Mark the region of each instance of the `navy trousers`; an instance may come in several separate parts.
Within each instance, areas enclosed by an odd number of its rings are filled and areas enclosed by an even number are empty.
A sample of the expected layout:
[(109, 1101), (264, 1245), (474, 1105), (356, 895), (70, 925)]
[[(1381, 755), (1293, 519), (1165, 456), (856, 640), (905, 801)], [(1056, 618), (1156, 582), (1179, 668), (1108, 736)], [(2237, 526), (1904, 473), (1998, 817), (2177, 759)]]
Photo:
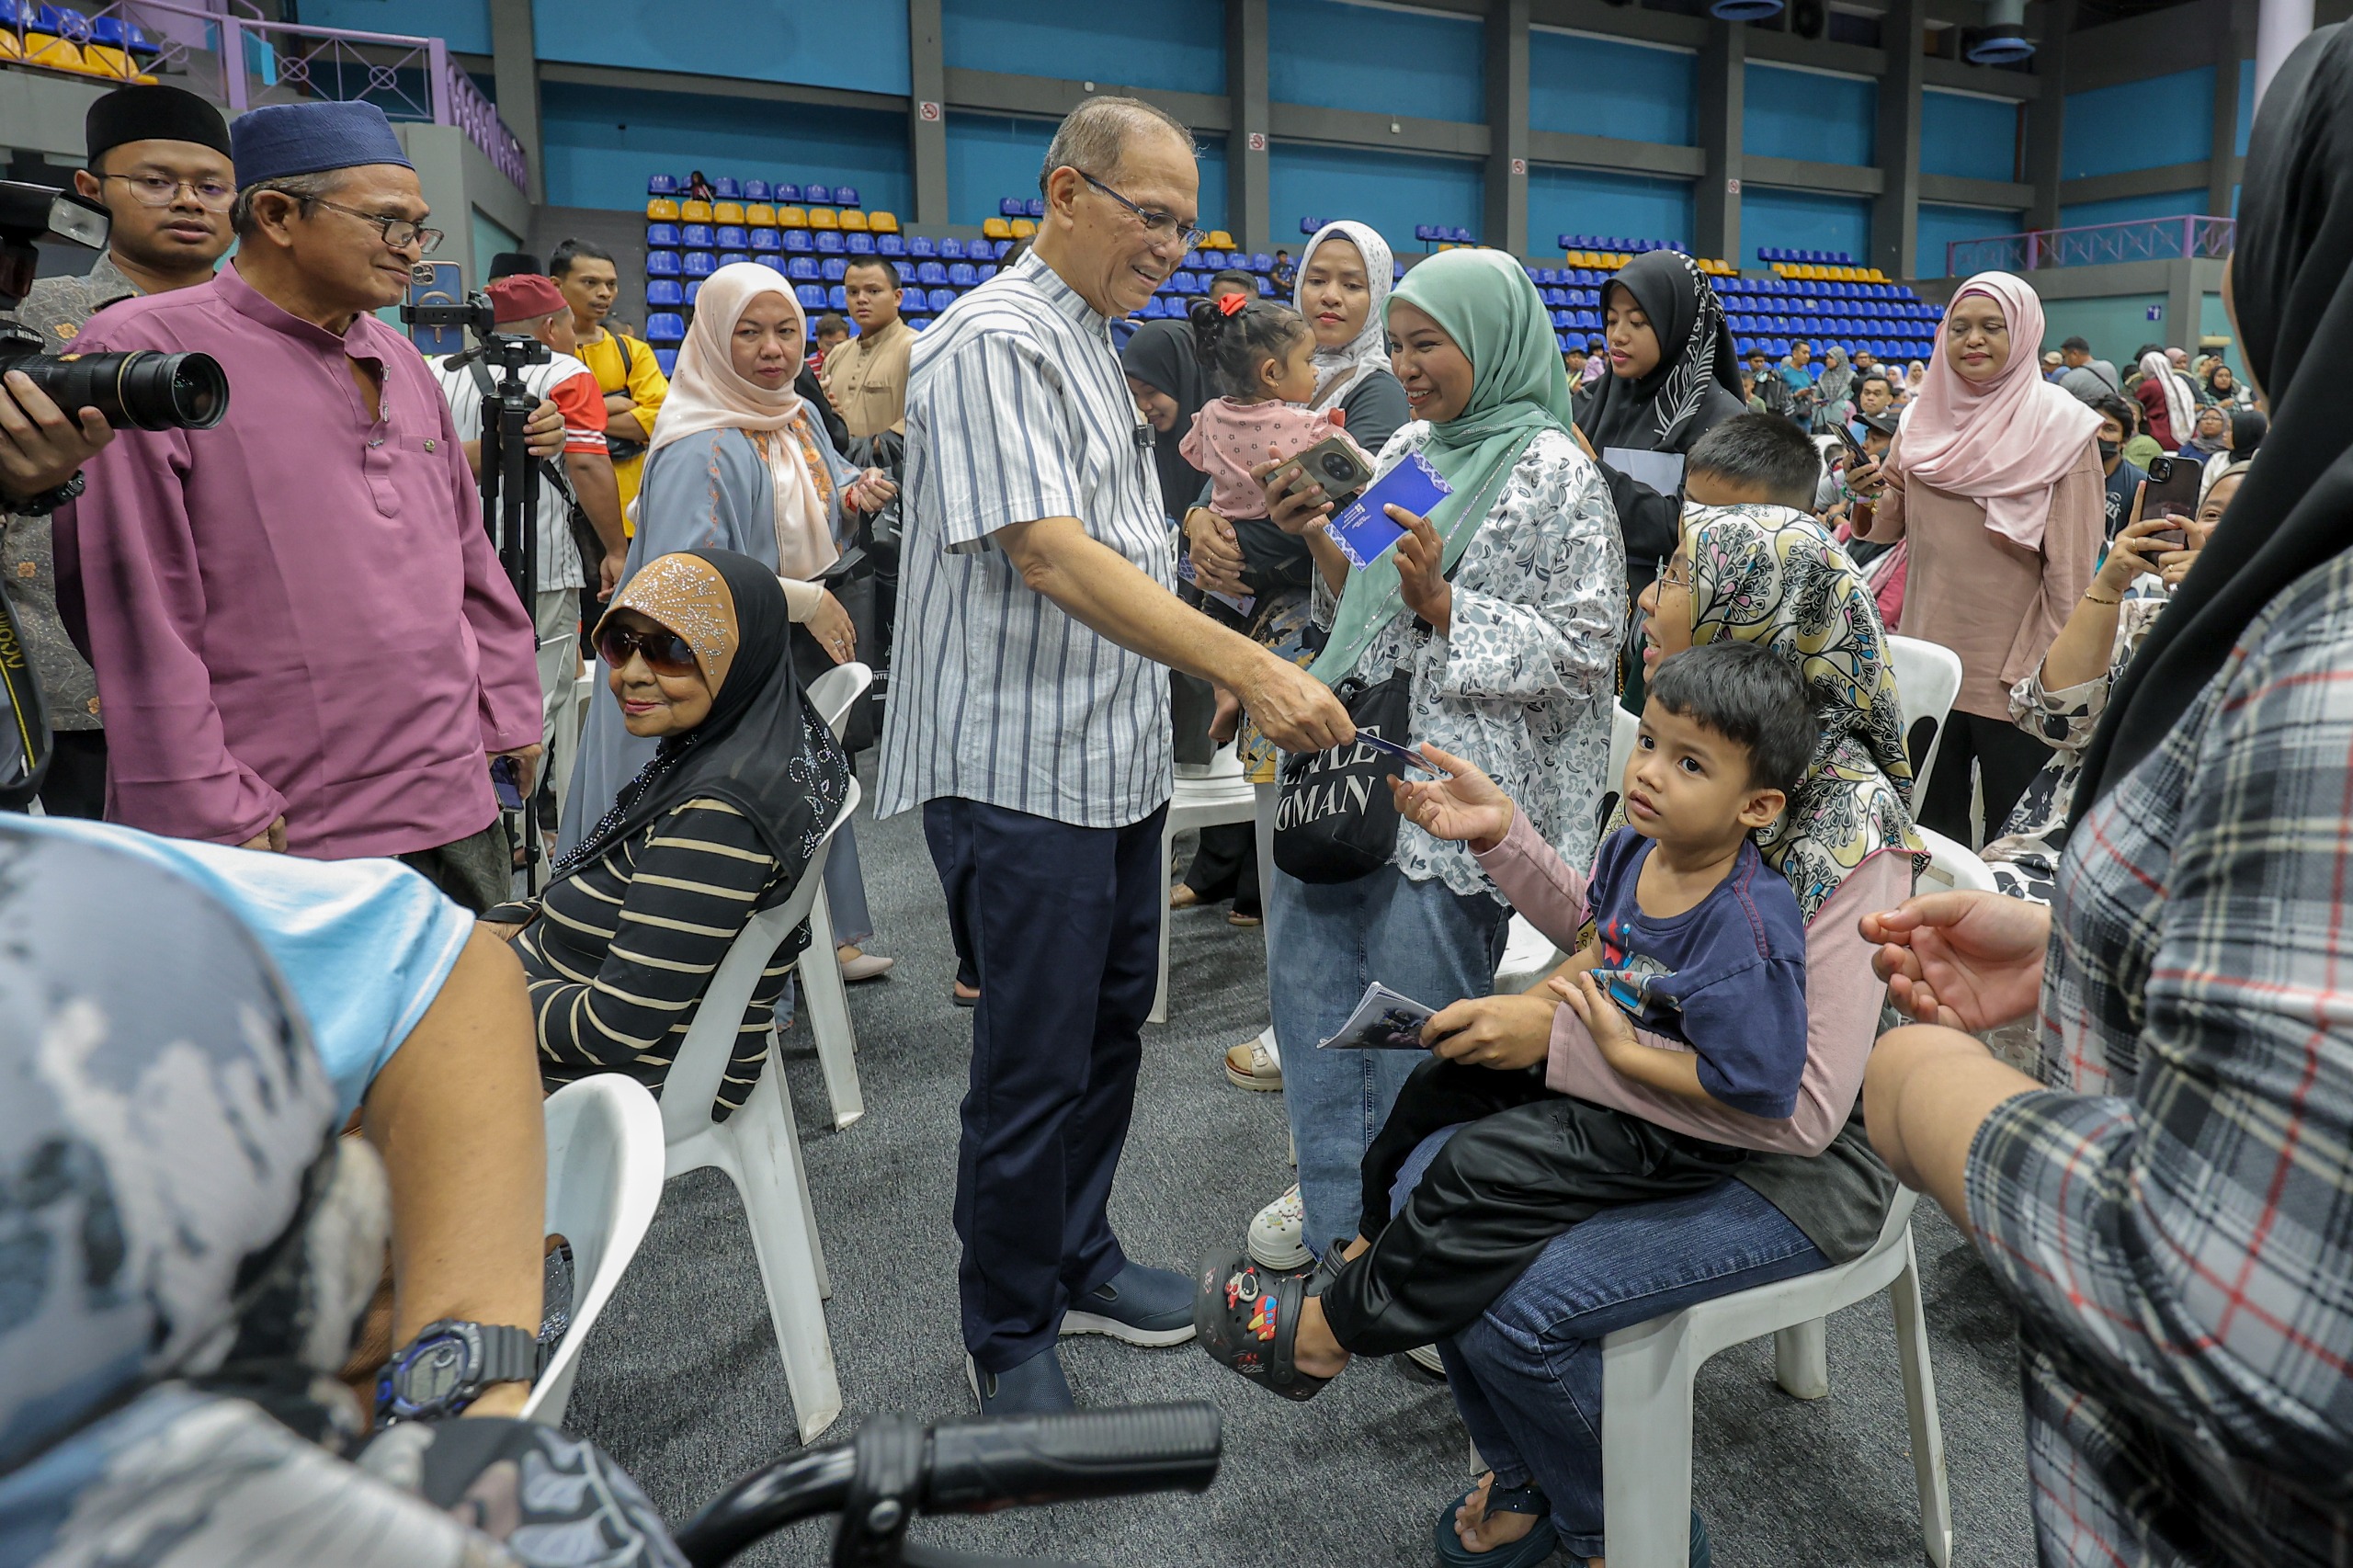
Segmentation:
[(1069, 1301), (1110, 1279), (1127, 1262), (1108, 1221), (1107, 1205), (1131, 1116), (1143, 1025), (1156, 987), (1158, 926), (1166, 896), (1158, 858), (1165, 806), (1126, 828), (1085, 828), (971, 801), (948, 797), (926, 803), (926, 834), (951, 912), (965, 931), (983, 994), (974, 1013), (970, 1088), (963, 1102), (954, 1221), (962, 1247), (960, 1290), (964, 1342), (981, 1369), (1003, 1373), (1052, 1345)]

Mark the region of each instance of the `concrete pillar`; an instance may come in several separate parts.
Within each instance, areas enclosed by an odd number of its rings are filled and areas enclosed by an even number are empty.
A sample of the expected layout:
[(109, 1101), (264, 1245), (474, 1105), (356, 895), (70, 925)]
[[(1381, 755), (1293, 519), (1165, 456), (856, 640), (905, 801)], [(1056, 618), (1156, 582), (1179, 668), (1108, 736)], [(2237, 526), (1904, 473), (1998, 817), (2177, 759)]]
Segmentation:
[(2232, 0), (2219, 20), (2213, 57), (2217, 62), (2210, 148), (2210, 169), (2205, 214), (2230, 216), (2236, 177), (2236, 129), (2241, 108), (2241, 61), (2254, 51), (2257, 7), (2255, 0)]
[(948, 224), (949, 218), (945, 130), (945, 66), (940, 0), (908, 0), (910, 62), (909, 148), (914, 201), (912, 222), (927, 226)]
[(1909, 278), (1918, 276), (1917, 228), (1926, 0), (1892, 0), (1881, 21), (1881, 39), (1887, 60), (1886, 73), (1879, 84), (1875, 160), (1884, 173), (1885, 184), (1873, 202), (1870, 264), (1893, 278)]
[(2313, 0), (2260, 0), (2256, 42), (2256, 63), (2255, 87), (2258, 103), (2286, 56), (2313, 30), (2314, 11)]
[(521, 144), (529, 169), (528, 199), (535, 205), (546, 202), (538, 74), (532, 0), (491, 0), (490, 10), (494, 62), (494, 78), (499, 116)]
[(1267, 0), (1227, 0), (1225, 66), (1230, 111), (1226, 150), (1228, 200), (1225, 225), (1245, 249), (1270, 253), (1277, 245), (1271, 211), (1267, 83), (1270, 54)]
[(1490, 0), (1485, 22), (1484, 91), (1490, 142), (1484, 183), (1482, 243), (1517, 254), (1542, 255), (1553, 248), (1549, 236), (1540, 245), (1529, 233), (1529, 0)]
[(1700, 52), (1698, 74), (1699, 142), (1705, 162), (1695, 193), (1695, 244), (1698, 256), (1729, 260), (1736, 267), (1743, 265), (1740, 214), (1746, 25), (1717, 20), (1711, 22), (1707, 40)]
[(2063, 177), (2063, 145), (2065, 108), (2066, 65), (2075, 15), (2074, 0), (2050, 0), (2044, 7), (2045, 28), (2033, 63), (2043, 90), (2027, 105), (2025, 182), (2035, 187), (2035, 197), (2027, 220), (2029, 228), (2042, 231), (2060, 226), (2060, 188)]
[(2199, 286), (2198, 264), (2187, 258), (2166, 262), (2166, 305), (2162, 339), (2167, 346), (2183, 347), (2195, 359), (2201, 328), (2203, 292)]

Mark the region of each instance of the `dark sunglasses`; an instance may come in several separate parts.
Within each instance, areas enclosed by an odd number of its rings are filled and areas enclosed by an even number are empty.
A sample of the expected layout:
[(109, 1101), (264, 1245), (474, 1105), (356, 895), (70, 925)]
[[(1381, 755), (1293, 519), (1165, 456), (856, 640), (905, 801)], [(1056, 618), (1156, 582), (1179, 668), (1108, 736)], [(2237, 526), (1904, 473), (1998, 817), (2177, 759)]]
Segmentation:
[(632, 655), (642, 655), (650, 669), (658, 676), (679, 676), (699, 672), (699, 666), (687, 640), (665, 628), (641, 631), (614, 623), (598, 631), (596, 649), (608, 666), (618, 670), (627, 665)]

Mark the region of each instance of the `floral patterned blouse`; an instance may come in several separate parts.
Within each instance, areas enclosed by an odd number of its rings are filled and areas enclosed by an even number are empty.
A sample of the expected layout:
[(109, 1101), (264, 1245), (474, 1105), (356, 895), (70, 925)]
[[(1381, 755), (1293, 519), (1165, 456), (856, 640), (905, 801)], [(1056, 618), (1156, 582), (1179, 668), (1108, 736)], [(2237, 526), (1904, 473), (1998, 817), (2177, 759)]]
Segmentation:
[(2133, 657), (2168, 600), (2161, 591), (2122, 598), (2107, 671), (2092, 679), (2052, 691), (2043, 685), (2040, 665), (2015, 685), (2008, 697), (2014, 725), (2053, 747), (2054, 757), (2031, 779), (2005, 824), (2002, 836), (1986, 845), (1982, 855), (1999, 892), (2028, 902), (2050, 903), (2085, 751), (2090, 743), (2115, 681)]
[[(1591, 864), (1610, 744), (1618, 656), (1627, 608), (1623, 544), (1607, 483), (1566, 432), (1545, 431), (1530, 441), (1453, 574), (1450, 633), (1424, 639), (1407, 614), (1376, 634), (1350, 677), (1368, 685), (1385, 679), (1406, 659), (1414, 660), (1411, 743), (1427, 742), (1474, 763), (1519, 805), (1539, 835), (1574, 867)], [(1395, 861), (1410, 881), (1441, 879), (1452, 892), (1504, 900), (1463, 845), (1435, 840), (1411, 823), (1400, 823)], [(1401, 426), (1379, 455), (1381, 472), (1427, 443), (1427, 421)], [(1315, 622), (1328, 629), (1338, 601), (1318, 574), (1313, 604)]]

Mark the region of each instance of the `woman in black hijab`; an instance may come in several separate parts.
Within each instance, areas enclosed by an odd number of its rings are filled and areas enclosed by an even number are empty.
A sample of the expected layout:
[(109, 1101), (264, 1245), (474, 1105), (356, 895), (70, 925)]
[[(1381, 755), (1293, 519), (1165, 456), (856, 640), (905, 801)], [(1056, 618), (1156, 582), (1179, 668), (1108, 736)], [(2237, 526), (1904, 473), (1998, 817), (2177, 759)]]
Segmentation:
[(1129, 340), (1120, 359), (1140, 409), (1154, 430), (1154, 458), (1166, 516), (1179, 520), (1200, 495), (1207, 475), (1186, 460), (1177, 448), (1199, 410), (1211, 399), (1206, 376), (1195, 355), (1188, 325), (1179, 321), (1145, 321)]
[(1602, 468), (1615, 504), (1626, 549), (1631, 603), (1649, 584), (1659, 562), (1674, 553), (1680, 540), (1682, 457), (1714, 426), (1748, 411), (1730, 336), (1715, 293), (1689, 257), (1669, 250), (1640, 255), (1602, 289), (1609, 373), (1596, 380), (1574, 404), (1575, 426)]
[[(1933, 1025), (1883, 1035), (1866, 1072), (1864, 1119), (1895, 1175), (1961, 1218), (2018, 1315), (2033, 1508), (2044, 1561), (2252, 1564), (2342, 1562), (2353, 1540), (2353, 1443), (2345, 1369), (2353, 1353), (2353, 936), (2342, 892), (2353, 857), (2353, 708), (2343, 697), (2353, 676), (2353, 414), (2339, 370), (2353, 351), (2353, 29), (2319, 28), (2284, 61), (2257, 110), (2225, 293), (2254, 386), (2268, 395), (2281, 438), (2268, 442), (2136, 658), (2117, 682), (2085, 760), (2071, 835), (2047, 909), (1984, 893), (1927, 894), (1861, 923), (1899, 1006)], [(1971, 1034), (2018, 1017), (2036, 1020), (2041, 1082), (1995, 1062)]]

